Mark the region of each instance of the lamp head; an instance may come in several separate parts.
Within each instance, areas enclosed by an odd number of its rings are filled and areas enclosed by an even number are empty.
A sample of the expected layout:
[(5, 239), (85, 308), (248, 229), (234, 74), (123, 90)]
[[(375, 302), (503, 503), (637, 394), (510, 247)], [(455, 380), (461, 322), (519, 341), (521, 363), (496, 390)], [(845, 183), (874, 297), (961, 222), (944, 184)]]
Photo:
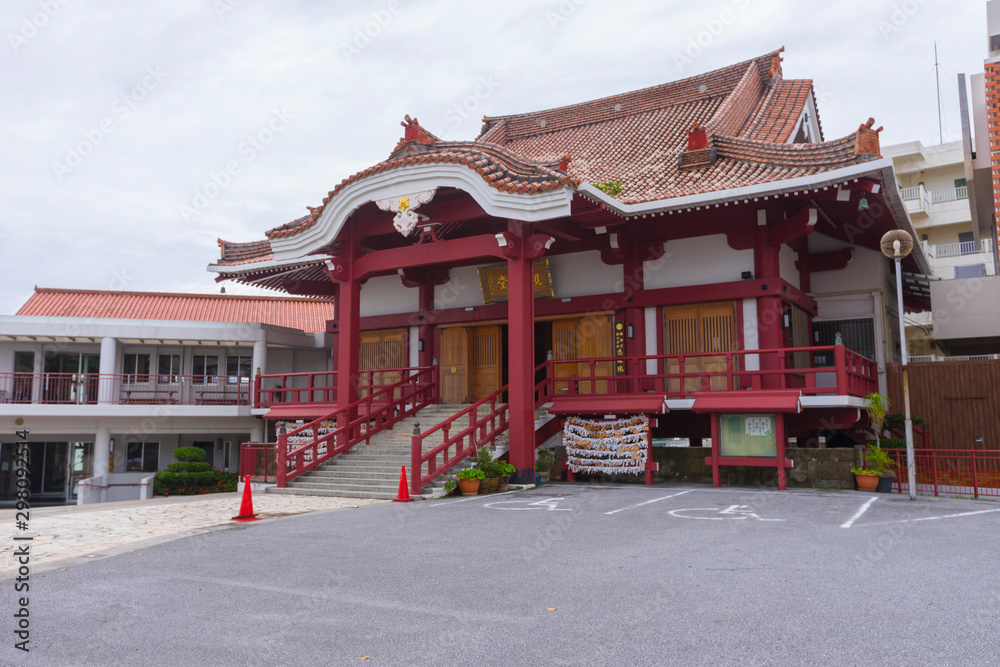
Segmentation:
[(883, 254), (887, 257), (893, 259), (900, 259), (904, 258), (910, 254), (913, 248), (913, 241), (911, 236), (905, 230), (890, 230), (881, 238), (880, 247)]

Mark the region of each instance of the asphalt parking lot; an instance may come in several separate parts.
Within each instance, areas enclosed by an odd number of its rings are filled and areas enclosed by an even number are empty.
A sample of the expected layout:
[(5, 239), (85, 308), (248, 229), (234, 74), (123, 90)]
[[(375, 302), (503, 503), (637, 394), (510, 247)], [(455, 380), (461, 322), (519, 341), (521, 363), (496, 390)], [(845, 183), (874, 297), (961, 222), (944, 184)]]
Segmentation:
[[(841, 491), (751, 489), (661, 485), (651, 487), (551, 484), (522, 493), (363, 507), (244, 524), (37, 576), (31, 587), (31, 654), (14, 651), (9, 630), (0, 652), (1, 664), (80, 665), (276, 664), (681, 665), (898, 664), (995, 665), (1000, 648), (998, 559), (1000, 503), (927, 497), (911, 503), (906, 497)], [(0, 581), (8, 601), (13, 581)]]

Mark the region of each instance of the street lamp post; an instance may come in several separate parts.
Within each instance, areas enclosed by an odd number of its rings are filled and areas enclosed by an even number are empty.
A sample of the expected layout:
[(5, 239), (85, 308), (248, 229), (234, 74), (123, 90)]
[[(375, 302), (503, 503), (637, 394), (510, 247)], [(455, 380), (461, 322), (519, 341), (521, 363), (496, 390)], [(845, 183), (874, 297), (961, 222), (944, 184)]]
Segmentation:
[(907, 368), (908, 357), (905, 332), (901, 264), (901, 260), (910, 254), (913, 248), (913, 238), (904, 230), (892, 230), (883, 235), (880, 245), (884, 255), (895, 261), (898, 312), (902, 366), (902, 375), (904, 406), (908, 483), (910, 500), (916, 500), (916, 472)]

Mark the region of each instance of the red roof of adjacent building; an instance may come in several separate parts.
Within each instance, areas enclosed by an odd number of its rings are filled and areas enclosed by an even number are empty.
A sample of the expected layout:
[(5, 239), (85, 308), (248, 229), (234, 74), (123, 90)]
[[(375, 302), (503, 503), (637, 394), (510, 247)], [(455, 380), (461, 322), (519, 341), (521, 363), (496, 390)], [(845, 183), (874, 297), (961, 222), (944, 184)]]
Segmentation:
[[(372, 175), (412, 164), (445, 162), (464, 165), (480, 174), (491, 186), (513, 193), (531, 193), (588, 183), (618, 182), (622, 190), (614, 198), (628, 205), (773, 182), (829, 171), (870, 159), (872, 155), (858, 155), (855, 149), (857, 131), (832, 142), (791, 143), (813, 91), (811, 80), (784, 80), (781, 72), (781, 49), (750, 60), (686, 79), (573, 105), (523, 114), (486, 117), (479, 137), (473, 142), (442, 141), (407, 116), (404, 135), (388, 159), (345, 179), (308, 215), (267, 231), (267, 241), (232, 243), (220, 240), (221, 258), (217, 265), (238, 265), (274, 259), (270, 240), (293, 236), (314, 225), (328, 202), (349, 184)], [(703, 127), (709, 146), (689, 151), (688, 136), (694, 126)]]
[(329, 300), (305, 298), (212, 294), (196, 294), (36, 288), (35, 293), (16, 314), (20, 316), (65, 317), (186, 321), (231, 322), (259, 323), (292, 328), (312, 333), (326, 331), (326, 321), (334, 318), (334, 304)]

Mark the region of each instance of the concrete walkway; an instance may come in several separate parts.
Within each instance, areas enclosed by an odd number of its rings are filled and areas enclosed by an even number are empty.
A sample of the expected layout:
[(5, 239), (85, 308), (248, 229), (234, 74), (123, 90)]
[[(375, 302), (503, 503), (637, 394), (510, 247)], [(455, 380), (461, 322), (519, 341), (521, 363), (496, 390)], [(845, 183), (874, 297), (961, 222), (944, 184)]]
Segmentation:
[[(246, 524), (229, 520), (239, 513), (241, 497), (237, 492), (196, 496), (178, 496), (140, 501), (130, 501), (79, 506), (48, 506), (30, 510), (29, 529), (26, 533), (15, 529), (15, 509), (0, 509), (0, 523), (10, 535), (30, 536), (32, 573), (68, 567), (72, 565), (138, 549), (184, 537)], [(288, 515), (350, 508), (386, 502), (376, 500), (305, 496), (276, 495), (259, 493), (253, 496), (254, 510), (264, 520)], [(17, 562), (8, 556), (18, 543), (8, 539), (0, 543), (0, 579), (16, 576)]]

